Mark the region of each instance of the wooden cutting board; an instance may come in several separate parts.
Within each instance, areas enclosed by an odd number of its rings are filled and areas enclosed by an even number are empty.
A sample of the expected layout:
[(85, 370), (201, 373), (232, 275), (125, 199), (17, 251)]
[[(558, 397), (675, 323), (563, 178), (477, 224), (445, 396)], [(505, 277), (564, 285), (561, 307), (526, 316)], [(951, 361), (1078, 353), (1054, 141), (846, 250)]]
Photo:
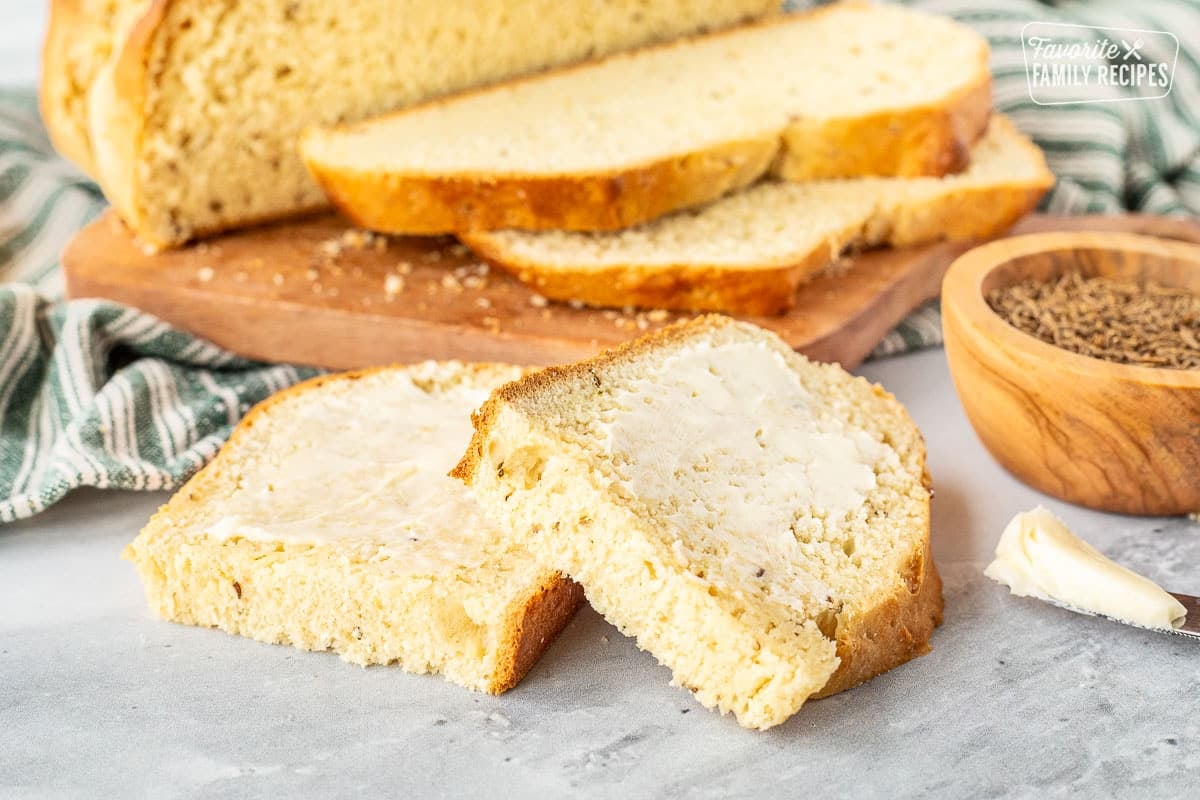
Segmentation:
[[(538, 366), (575, 360), (691, 314), (580, 309), (545, 301), (499, 270), (483, 273), (483, 264), (451, 239), (377, 238), (354, 231), (346, 221), (331, 214), (248, 230), (157, 255), (145, 253), (111, 211), (80, 231), (63, 252), (68, 296), (105, 298), (140, 308), (245, 357), (341, 369), (429, 358), (508, 361)], [(914, 248), (868, 252), (852, 257), (800, 289), (795, 309), (779, 317), (746, 318), (777, 332), (793, 347), (813, 358), (856, 367), (891, 328), (924, 301), (937, 295), (945, 269), (968, 245), (941, 243)], [(1048, 230), (1121, 230), (1200, 242), (1200, 223), (1129, 215), (1081, 217), (1031, 216), (1017, 225), (1009, 235)]]

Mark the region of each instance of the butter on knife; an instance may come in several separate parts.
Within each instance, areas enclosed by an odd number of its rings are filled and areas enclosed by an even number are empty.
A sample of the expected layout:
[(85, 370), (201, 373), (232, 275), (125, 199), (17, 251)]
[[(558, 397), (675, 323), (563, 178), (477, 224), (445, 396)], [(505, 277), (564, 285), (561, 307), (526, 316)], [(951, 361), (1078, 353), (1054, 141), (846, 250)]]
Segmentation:
[(1017, 514), (1005, 529), (997, 546), (995, 559), (985, 570), (986, 576), (1009, 587), (1013, 595), (1035, 597), (1079, 611), (1107, 616), (1120, 621), (1147, 628), (1171, 630), (1180, 628), (1185, 622), (1188, 610), (1175, 597), (1150, 580), (1112, 561), (1075, 535), (1049, 511), (1039, 506), (1034, 510)]

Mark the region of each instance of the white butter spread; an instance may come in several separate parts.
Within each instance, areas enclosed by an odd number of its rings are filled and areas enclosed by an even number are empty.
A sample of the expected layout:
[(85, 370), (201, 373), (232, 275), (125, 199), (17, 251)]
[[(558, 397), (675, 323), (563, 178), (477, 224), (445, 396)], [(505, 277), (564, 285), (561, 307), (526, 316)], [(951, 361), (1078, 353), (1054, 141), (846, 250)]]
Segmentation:
[[(780, 353), (764, 345), (746, 342), (718, 346), (704, 345), (667, 357), (647, 379), (616, 391), (603, 414), (600, 432), (623, 490), (640, 500), (677, 539), (673, 546), (687, 561), (718, 561), (726, 572), (745, 570), (798, 570), (797, 543), (815, 528), (838, 525), (863, 512), (867, 496), (876, 488), (876, 468), (898, 458), (890, 447), (822, 410)], [(810, 576), (794, 575), (813, 595), (829, 593)]]
[(470, 413), (487, 398), (487, 391), (470, 387), (428, 394), (407, 378), (386, 374), (361, 378), (343, 391), (320, 390), (300, 397), (259, 420), (250, 434), (260, 443), (241, 471), (238, 489), (222, 502), (206, 531), (210, 537), (312, 545), (339, 542), (394, 559), (397, 567), (430, 574), (460, 565), (477, 566), (484, 561), (486, 545), (493, 532), (466, 486), (446, 475), (460, 457), (472, 433)]
[(1146, 628), (1176, 628), (1182, 624), (1186, 615), (1186, 607), (1152, 581), (1112, 561), (1073, 534), (1064, 524), (1046, 509), (1040, 507), (1016, 515), (1006, 528), (997, 546), (995, 559), (984, 571), (988, 577), (1008, 586), (1014, 595), (1033, 597), (1059, 603), (1079, 610), (1103, 615)]

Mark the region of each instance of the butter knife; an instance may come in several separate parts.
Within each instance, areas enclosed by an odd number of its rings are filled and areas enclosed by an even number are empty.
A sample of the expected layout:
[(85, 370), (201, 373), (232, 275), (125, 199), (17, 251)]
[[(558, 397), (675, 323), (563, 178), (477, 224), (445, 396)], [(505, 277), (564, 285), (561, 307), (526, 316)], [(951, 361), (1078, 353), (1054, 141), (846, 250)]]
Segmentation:
[(1186, 616), (1180, 628), (1164, 630), (1166, 632), (1200, 639), (1200, 598), (1193, 596), (1171, 592), (1170, 594), (1186, 608)]
[(1032, 595), (1037, 599), (1068, 611), (1087, 616), (1098, 617), (1119, 623), (1155, 632), (1178, 635), (1193, 638), (1200, 639), (1200, 598), (1188, 595), (1168, 592), (1186, 608), (1186, 615), (1180, 628), (1147, 627), (1129, 621), (1088, 610), (1041, 595)]

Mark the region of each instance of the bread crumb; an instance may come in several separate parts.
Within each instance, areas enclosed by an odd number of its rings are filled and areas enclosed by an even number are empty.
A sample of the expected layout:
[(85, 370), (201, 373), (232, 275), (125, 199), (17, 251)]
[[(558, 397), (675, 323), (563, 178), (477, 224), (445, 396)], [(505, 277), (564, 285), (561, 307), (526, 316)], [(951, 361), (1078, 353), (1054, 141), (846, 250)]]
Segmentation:
[(452, 274), (445, 274), (441, 280), (441, 287), (456, 292), (461, 292), (463, 287), (459, 280)]
[(667, 320), (670, 316), (670, 312), (664, 309), (654, 309), (646, 313), (647, 318), (652, 322), (659, 323)]
[(280, 273), (276, 272), (272, 277), (272, 281), (274, 285), (279, 286), (283, 285), (284, 281), (284, 276)]
[(318, 270), (314, 268), (309, 268), (305, 274), (307, 280), (312, 281), (316, 281), (321, 276)]
[(431, 262), (437, 262), (441, 260), (442, 255), (439, 250), (434, 250), (426, 252), (423, 256), (423, 260)]
[(500, 322), (498, 318), (492, 316), (488, 316), (481, 319), (482, 324), (492, 333), (499, 333), (500, 329)]
[(215, 272), (212, 267), (202, 267), (197, 272), (197, 277), (201, 282), (208, 283), (213, 279)]
[(581, 310), (585, 307), (585, 303), (582, 300), (573, 299), (568, 301), (569, 307), (574, 310)]
[(412, 266), (411, 262), (401, 261), (396, 264), (395, 270), (401, 275), (409, 275), (412, 270)]
[(389, 300), (398, 294), (404, 291), (405, 287), (405, 281), (401, 276), (393, 274), (389, 274), (385, 277), (384, 284), (384, 291)]
[(529, 304), (536, 308), (546, 308), (550, 302), (544, 296), (537, 294), (532, 294), (529, 298)]
[(488, 298), (484, 297), (480, 297), (475, 300), (475, 305), (483, 309), (492, 309), (492, 302)]

